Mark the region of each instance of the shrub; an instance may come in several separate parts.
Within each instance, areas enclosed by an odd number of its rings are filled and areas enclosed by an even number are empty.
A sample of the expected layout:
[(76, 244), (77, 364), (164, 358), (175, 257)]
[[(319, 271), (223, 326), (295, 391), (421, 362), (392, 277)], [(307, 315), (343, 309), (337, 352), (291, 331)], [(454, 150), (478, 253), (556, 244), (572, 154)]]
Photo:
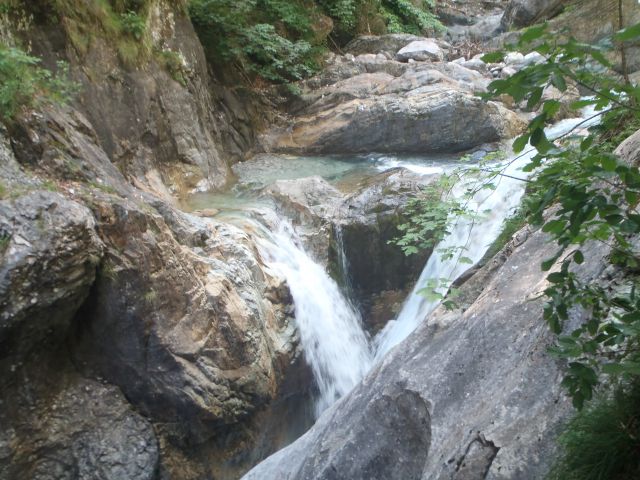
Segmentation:
[(54, 74), (50, 71), (40, 66), (40, 59), (29, 55), (21, 49), (0, 43), (0, 119), (5, 122), (11, 120), (22, 106), (35, 106), (42, 102), (48, 102), (65, 103), (77, 90), (79, 86), (68, 79), (68, 67), (63, 63), (58, 63), (58, 73)]
[(135, 12), (129, 11), (120, 15), (120, 21), (122, 28), (123, 32), (131, 36), (137, 40), (142, 40), (146, 29), (146, 23), (145, 19)]
[(315, 26), (322, 24), (321, 17), (328, 16), (333, 20), (332, 45), (345, 43), (360, 33), (384, 33), (388, 30), (416, 33), (424, 33), (436, 29), (440, 24), (431, 12), (433, 5), (431, 1), (423, 0), (415, 4), (410, 0), (318, 0), (314, 2), (301, 0), (191, 0), (188, 10), (211, 63), (228, 66), (230, 61), (242, 70), (277, 83), (301, 79), (318, 70), (318, 61), (326, 47), (326, 36), (329, 32)]
[(636, 383), (616, 391), (611, 398), (605, 398), (578, 413), (568, 424), (559, 438), (562, 454), (556, 459), (547, 480), (631, 480), (640, 478), (640, 384)]

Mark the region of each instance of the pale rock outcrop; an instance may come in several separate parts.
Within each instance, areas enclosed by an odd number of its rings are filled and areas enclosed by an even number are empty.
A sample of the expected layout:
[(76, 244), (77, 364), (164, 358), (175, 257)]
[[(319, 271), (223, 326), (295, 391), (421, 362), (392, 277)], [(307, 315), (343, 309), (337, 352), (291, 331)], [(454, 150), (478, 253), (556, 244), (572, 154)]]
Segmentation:
[(404, 62), (411, 60), (418, 61), (431, 61), (438, 62), (444, 60), (444, 53), (442, 50), (433, 39), (425, 39), (412, 42), (402, 48), (397, 52), (396, 57), (399, 61)]

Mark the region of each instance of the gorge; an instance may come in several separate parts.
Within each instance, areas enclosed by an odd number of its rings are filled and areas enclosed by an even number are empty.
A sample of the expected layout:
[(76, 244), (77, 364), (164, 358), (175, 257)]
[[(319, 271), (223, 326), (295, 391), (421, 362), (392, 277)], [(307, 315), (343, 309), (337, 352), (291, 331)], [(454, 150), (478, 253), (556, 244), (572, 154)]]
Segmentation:
[[(575, 413), (563, 382), (572, 360), (548, 354), (557, 337), (547, 325), (544, 293), (551, 283), (539, 263), (553, 257), (552, 274), (564, 268), (549, 230), (522, 219), (512, 231), (504, 228), (536, 192), (528, 165), (539, 153), (533, 139), (519, 152), (511, 149), (551, 99), (558, 105), (543, 131), (554, 149), (566, 141), (579, 146), (603, 115), (591, 90), (578, 83), (544, 85), (537, 102), (516, 101), (506, 95), (482, 98), (494, 80), (508, 81), (527, 68), (550, 64), (541, 53), (510, 53), (495, 62), (482, 55), (519, 40), (523, 28), (545, 20), (558, 32), (567, 26), (583, 45), (605, 45), (616, 31), (640, 22), (640, 6), (635, 0), (535, 1), (444, 1), (421, 7), (445, 26), (402, 34), (376, 30), (373, 23), (346, 40), (345, 27), (327, 11), (313, 10), (312, 33), (328, 45), (316, 70), (284, 84), (262, 65), (255, 71), (237, 59), (263, 59), (255, 52), (223, 62), (206, 46), (215, 31), (191, 1), (8, 1), (0, 7), (0, 90), (10, 83), (3, 67), (22, 49), (38, 61), (28, 61), (19, 83), (26, 86), (39, 69), (68, 75), (69, 99), (38, 100), (1, 115), (0, 140), (0, 479), (280, 480), (285, 479), (544, 479), (557, 457), (559, 434)], [(590, 239), (578, 247), (585, 260), (571, 269), (578, 280), (610, 292), (627, 291), (635, 270), (610, 264), (612, 249)], [(410, 207), (416, 197), (431, 205), (454, 200), (466, 211), (426, 231), (437, 240), (407, 256), (397, 244), (416, 214)], [(615, 166), (639, 164), (640, 146), (635, 120), (626, 120), (632, 130), (616, 136)], [(607, 58), (637, 88), (640, 55), (637, 39), (631, 39), (621, 61), (614, 47)], [(563, 331), (588, 323), (588, 309), (571, 308)], [(217, 2), (236, 14), (244, 2)], [(554, 204), (543, 212), (546, 222), (561, 208)], [(446, 190), (440, 198), (424, 197), (431, 188)], [(635, 213), (634, 196), (618, 201)], [(35, 99), (47, 95), (49, 87), (34, 88)], [(451, 176), (463, 180), (440, 187)], [(271, 39), (268, 27), (256, 30)]]

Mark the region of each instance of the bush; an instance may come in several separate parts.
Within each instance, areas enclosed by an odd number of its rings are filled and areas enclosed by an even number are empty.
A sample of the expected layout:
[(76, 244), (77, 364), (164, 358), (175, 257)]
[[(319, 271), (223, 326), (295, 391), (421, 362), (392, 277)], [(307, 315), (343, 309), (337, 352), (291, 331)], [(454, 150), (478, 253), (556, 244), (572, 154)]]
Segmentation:
[(556, 461), (547, 480), (631, 480), (640, 478), (640, 384), (637, 383), (615, 392), (612, 398), (602, 400), (578, 413), (569, 423), (559, 439), (559, 443), (562, 448), (562, 454)]
[(22, 106), (32, 107), (44, 102), (65, 103), (77, 91), (78, 86), (68, 79), (68, 69), (65, 63), (58, 63), (58, 74), (54, 75), (51, 71), (40, 67), (40, 59), (29, 55), (19, 48), (10, 46), (0, 43), (0, 119), (5, 122), (10, 121)]
[(326, 35), (330, 34), (317, 26), (323, 24), (323, 17), (328, 16), (333, 20), (332, 45), (345, 43), (360, 33), (384, 33), (388, 31), (398, 32), (425, 33), (438, 28), (440, 24), (431, 12), (433, 2), (424, 0), (415, 4), (410, 0), (318, 0), (314, 2), (301, 0), (191, 0), (188, 10), (211, 63), (226, 66), (231, 62), (242, 70), (276, 83), (298, 80), (313, 73), (318, 69), (319, 59), (326, 47)]
[(120, 16), (120, 21), (123, 32), (131, 36), (137, 40), (142, 40), (146, 29), (146, 23), (145, 19), (138, 14), (130, 11), (131, 12), (122, 13)]

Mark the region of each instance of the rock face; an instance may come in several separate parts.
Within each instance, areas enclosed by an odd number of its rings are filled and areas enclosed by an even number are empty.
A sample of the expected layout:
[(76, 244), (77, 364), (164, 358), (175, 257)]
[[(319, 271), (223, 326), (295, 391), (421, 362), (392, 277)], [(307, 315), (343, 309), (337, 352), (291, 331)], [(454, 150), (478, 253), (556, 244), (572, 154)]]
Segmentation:
[[(211, 82), (203, 50), (184, 9), (167, 0), (154, 0), (147, 13), (146, 25), (149, 47), (154, 53), (146, 60), (136, 59), (134, 68), (124, 68), (112, 40), (96, 34), (83, 50), (74, 43), (73, 32), (67, 34), (59, 33), (52, 42), (49, 24), (37, 25), (32, 35), (34, 52), (51, 64), (63, 57), (69, 62), (73, 78), (83, 86), (78, 106), (96, 133), (100, 146), (127, 177), (154, 188), (157, 176), (176, 193), (183, 194), (195, 189), (219, 188), (230, 180), (229, 160), (236, 160), (253, 147), (254, 137), (269, 109), (261, 107), (257, 96), (244, 92), (239, 95), (221, 86), (210, 89)], [(163, 65), (168, 57), (177, 64), (170, 68)]]
[[(538, 298), (545, 285), (546, 273), (540, 271), (540, 259), (549, 257), (555, 250), (542, 232), (535, 232), (528, 237), (522, 231), (516, 240), (462, 285), (462, 308), (453, 312), (439, 310), (399, 345), (348, 395), (326, 412), (305, 436), (260, 464), (246, 475), (245, 479), (337, 479), (360, 478), (383, 479), (506, 479), (543, 478), (554, 449), (553, 438), (557, 426), (571, 409), (560, 386), (563, 365), (545, 353), (552, 336), (542, 318), (542, 301)], [(369, 413), (384, 401), (390, 390), (396, 395), (411, 398), (412, 408), (376, 415)], [(582, 278), (595, 281), (600, 277), (606, 264), (602, 259), (607, 254), (594, 247), (589, 253), (593, 261), (579, 271)], [(370, 472), (372, 450), (381, 458), (392, 454), (397, 471)], [(355, 450), (346, 458), (340, 452), (349, 447), (349, 439), (362, 429), (365, 424), (369, 430), (363, 448)]]
[(59, 479), (63, 480), (92, 479), (118, 480), (124, 478), (151, 480), (157, 478), (159, 450), (153, 429), (149, 422), (133, 410), (122, 394), (117, 388), (69, 374), (61, 375), (60, 364), (56, 370), (43, 367), (56, 383), (42, 378), (42, 371), (21, 377), (20, 397), (7, 395), (3, 387), (3, 408), (0, 416), (3, 426), (0, 436), (0, 479), (27, 478), (37, 480)]
[[(347, 260), (348, 277), (353, 294), (358, 301), (368, 330), (375, 332), (396, 315), (408, 291), (418, 277), (431, 252), (425, 252), (409, 257), (405, 256), (399, 248), (389, 242), (400, 235), (398, 225), (406, 220), (405, 214), (406, 204), (421, 188), (435, 179), (437, 175), (430, 176), (418, 175), (403, 169), (394, 169), (379, 175), (366, 182), (355, 192), (347, 196), (343, 201), (334, 220), (334, 229), (340, 233), (337, 238), (342, 245), (336, 245)], [(336, 258), (333, 263), (339, 263), (340, 259)]]
[(306, 247), (320, 263), (324, 264), (338, 281), (343, 283), (359, 306), (368, 329), (374, 333), (396, 314), (408, 290), (412, 287), (427, 259), (430, 252), (423, 252), (412, 257), (406, 257), (396, 245), (390, 245), (389, 241), (399, 236), (398, 225), (405, 220), (404, 213), (407, 201), (423, 187), (435, 179), (438, 175), (419, 175), (401, 168), (396, 168), (362, 181), (352, 193), (344, 194), (319, 177), (311, 177), (292, 180), (280, 180), (263, 190), (262, 195), (273, 199), (282, 215), (290, 219), (301, 235)]
[(469, 93), (449, 88), (427, 86), (404, 93), (382, 95), (372, 98), (350, 100), (316, 114), (298, 117), (290, 132), (279, 133), (271, 149), (282, 152), (303, 154), (379, 152), (412, 152), (417, 153), (462, 151), (478, 145), (513, 136), (525, 125), (514, 113), (494, 102), (485, 102)]

